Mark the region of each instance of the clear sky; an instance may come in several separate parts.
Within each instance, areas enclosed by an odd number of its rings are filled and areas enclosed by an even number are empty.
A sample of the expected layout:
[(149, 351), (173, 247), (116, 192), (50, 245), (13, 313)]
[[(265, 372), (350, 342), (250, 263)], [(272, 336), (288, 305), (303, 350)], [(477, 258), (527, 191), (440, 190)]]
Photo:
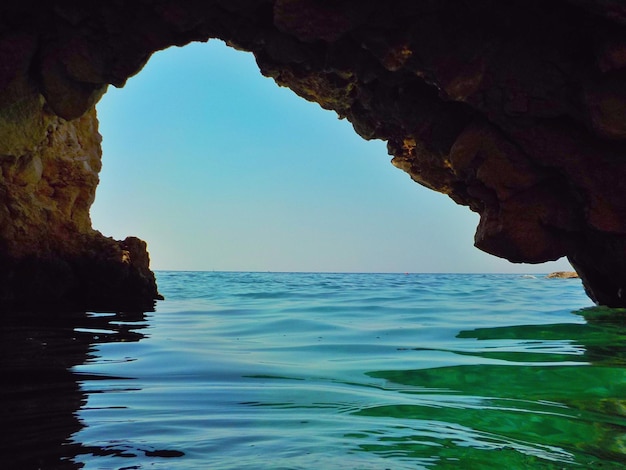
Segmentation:
[(350, 123), (282, 88), (260, 74), (252, 55), (227, 48), (219, 40), (172, 48), (154, 55), (144, 69), (121, 89), (110, 88), (97, 107), (103, 139), (103, 171), (91, 217), (95, 228), (120, 240), (131, 234), (147, 241), (154, 270), (313, 271), (356, 272), (541, 272), (571, 269), (566, 260), (540, 265), (516, 265), (486, 254), (472, 247), (478, 216), (444, 196), (413, 183), (408, 175), (392, 166), (383, 141), (365, 141), (353, 131)]

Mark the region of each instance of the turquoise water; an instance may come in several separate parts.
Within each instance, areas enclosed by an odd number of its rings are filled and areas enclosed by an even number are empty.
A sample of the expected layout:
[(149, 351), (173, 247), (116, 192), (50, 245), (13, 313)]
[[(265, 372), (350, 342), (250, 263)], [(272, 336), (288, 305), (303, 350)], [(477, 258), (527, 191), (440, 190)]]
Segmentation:
[(623, 468), (626, 457), (626, 312), (592, 307), (578, 280), (547, 279), (542, 275), (353, 274), (158, 272), (158, 283), (166, 299), (151, 313), (73, 313), (62, 321), (9, 322), (2, 339), (14, 345), (4, 353), (3, 372), (14, 378), (2, 397), (11, 406), (5, 422), (11, 426), (3, 443), (6, 468), (167, 469), (490, 469)]

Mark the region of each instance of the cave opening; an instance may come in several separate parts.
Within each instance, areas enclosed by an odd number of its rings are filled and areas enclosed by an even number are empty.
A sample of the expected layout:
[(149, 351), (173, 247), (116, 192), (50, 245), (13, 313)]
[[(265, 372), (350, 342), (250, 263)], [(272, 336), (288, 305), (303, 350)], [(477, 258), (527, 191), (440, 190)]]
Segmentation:
[(129, 234), (137, 234), (149, 242), (153, 270), (400, 272), (518, 272), (531, 273), (571, 269), (565, 260), (538, 265), (519, 265), (485, 254), (471, 246), (478, 216), (444, 196), (415, 184), (402, 172), (390, 165), (384, 142), (360, 139), (347, 121), (304, 100), (260, 74), (252, 54), (237, 51), (214, 39), (206, 43), (192, 43), (182, 48), (172, 47), (155, 54), (142, 71), (121, 89), (110, 87), (97, 106), (103, 143), (103, 170), (91, 214), (94, 226), (104, 234), (122, 239)]

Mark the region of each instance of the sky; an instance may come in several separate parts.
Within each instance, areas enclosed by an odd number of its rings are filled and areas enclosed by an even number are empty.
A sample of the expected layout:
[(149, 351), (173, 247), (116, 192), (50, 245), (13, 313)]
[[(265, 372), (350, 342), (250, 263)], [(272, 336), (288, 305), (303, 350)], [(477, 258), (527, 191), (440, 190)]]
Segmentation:
[(479, 216), (448, 198), (414, 183), (407, 174), (391, 165), (384, 141), (364, 141), (346, 120), (338, 120), (337, 115), (303, 99), (260, 74), (253, 56), (213, 40), (155, 53), (143, 70), (120, 89), (110, 88), (97, 106), (103, 143), (103, 170), (91, 214), (93, 225), (105, 235), (121, 239), (133, 234), (147, 241), (153, 270), (204, 270), (229, 271), (539, 273), (572, 269), (565, 259), (540, 265), (513, 264), (477, 250), (472, 243)]

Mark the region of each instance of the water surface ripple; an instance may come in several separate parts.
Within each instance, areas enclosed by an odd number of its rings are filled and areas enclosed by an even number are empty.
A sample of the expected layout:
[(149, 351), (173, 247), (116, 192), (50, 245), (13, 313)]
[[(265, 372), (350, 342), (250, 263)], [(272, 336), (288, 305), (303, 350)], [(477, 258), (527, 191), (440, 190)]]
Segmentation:
[(159, 287), (166, 298), (153, 313), (67, 313), (61, 322), (40, 314), (25, 322), (24, 316), (8, 315), (2, 333), (2, 369), (10, 384), (2, 387), (4, 437), (1, 468), (180, 469), (490, 469), (624, 468), (626, 446), (626, 312), (589, 306), (579, 281), (514, 275), (239, 273), (158, 272)]

